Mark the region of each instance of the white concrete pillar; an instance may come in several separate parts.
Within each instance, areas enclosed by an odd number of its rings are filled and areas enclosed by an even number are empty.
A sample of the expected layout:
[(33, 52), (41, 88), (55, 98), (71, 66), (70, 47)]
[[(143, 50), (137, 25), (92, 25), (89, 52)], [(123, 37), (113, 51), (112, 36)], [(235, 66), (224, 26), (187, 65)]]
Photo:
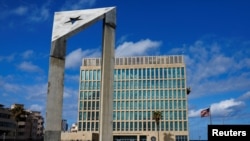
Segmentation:
[(100, 136), (99, 137), (99, 141), (113, 141), (113, 136), (112, 134), (113, 130), (112, 125), (113, 127), (113, 78), (114, 72), (113, 74), (114, 66), (114, 59), (115, 33), (115, 24), (116, 26), (115, 19), (116, 10), (112, 10), (112, 11), (106, 14), (103, 23), (103, 28), (104, 26), (103, 33), (103, 42), (101, 71), (102, 75), (101, 79), (101, 83), (100, 100), (101, 100), (100, 107), (100, 113), (99, 132)]

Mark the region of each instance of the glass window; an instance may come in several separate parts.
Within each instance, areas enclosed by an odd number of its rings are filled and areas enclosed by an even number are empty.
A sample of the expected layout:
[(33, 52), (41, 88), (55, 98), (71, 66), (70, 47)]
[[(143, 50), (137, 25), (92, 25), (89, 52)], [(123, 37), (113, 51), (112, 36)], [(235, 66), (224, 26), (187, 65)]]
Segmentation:
[(143, 79), (147, 78), (146, 77), (146, 70), (147, 69), (143, 68), (143, 73), (142, 71)]
[(151, 97), (153, 100), (155, 97), (155, 91), (153, 89), (151, 92), (152, 96)]
[(101, 71), (99, 69), (97, 72), (97, 80), (101, 80)]
[(83, 105), (83, 109), (86, 110), (87, 110), (87, 101), (84, 101)]
[(187, 121), (184, 121), (184, 131), (187, 131)]
[(91, 69), (89, 72), (89, 80), (93, 80), (93, 71)]
[(127, 132), (129, 129), (129, 122), (126, 122), (126, 126), (125, 124), (126, 128), (125, 126)]
[(159, 69), (157, 68), (155, 68), (155, 78), (159, 78)]
[(166, 131), (169, 131), (169, 122), (165, 122)]
[(148, 90), (147, 93), (147, 98), (150, 99), (151, 98), (150, 94), (150, 90)]
[(117, 101), (117, 109), (120, 110), (121, 109), (120, 105), (121, 107), (121, 102), (119, 101)]
[(147, 108), (147, 104), (145, 100), (143, 102), (143, 110), (146, 110)]
[(133, 109), (133, 101), (130, 101), (130, 109)]
[(133, 131), (133, 122), (130, 122), (130, 131)]
[(134, 125), (134, 130), (137, 131), (138, 127), (137, 126), (137, 122), (135, 122)]
[(93, 70), (93, 80), (97, 80), (97, 71), (95, 70)]
[(133, 120), (134, 119), (134, 115), (133, 111), (130, 111), (130, 120)]
[(85, 80), (85, 71), (83, 69), (81, 72), (81, 80)]
[(82, 110), (83, 106), (83, 101), (80, 101), (80, 108), (78, 109)]
[(183, 130), (182, 126), (182, 122), (180, 120), (179, 123), (179, 130), (182, 131)]
[(184, 110), (185, 108), (186, 110), (186, 100), (183, 100), (182, 105)]
[(87, 125), (87, 131), (90, 131), (90, 122), (88, 122)]
[(174, 111), (174, 119), (177, 120), (178, 118), (178, 112), (176, 111)]
[(143, 122), (143, 131), (146, 131), (146, 122)]
[(139, 111), (139, 120), (142, 120), (142, 115), (143, 117), (142, 111)]
[(113, 112), (113, 120), (117, 120), (117, 117), (116, 112)]
[(162, 100), (160, 100), (160, 109), (164, 109), (164, 101)]
[(148, 122), (148, 131), (151, 131), (151, 122)]
[(99, 101), (96, 101), (96, 110), (100, 109), (99, 108)]
[(118, 120), (122, 119), (120, 117), (120, 111), (118, 111), (117, 114), (117, 120)]
[(156, 109), (159, 109), (160, 105), (160, 104), (159, 100), (156, 100)]
[(146, 120), (146, 111), (143, 111), (143, 120)]
[(174, 109), (177, 109), (177, 100), (174, 100)]
[(81, 131), (86, 131), (86, 122), (83, 122), (83, 127), (82, 125), (83, 130)]
[(152, 130), (155, 131), (155, 122), (152, 122)]
[(136, 110), (134, 113), (134, 120), (138, 120), (138, 112)]
[(90, 71), (86, 70), (85, 75), (85, 80), (89, 80), (89, 72)]
[(138, 101), (134, 101), (134, 109), (138, 109)]
[(98, 131), (99, 129), (99, 124), (100, 123), (96, 122), (96, 126), (95, 131)]
[(173, 120), (173, 111), (170, 111), (169, 114), (170, 120)]
[(174, 122), (170, 121), (170, 131), (173, 131), (174, 127), (173, 128), (173, 123)]
[(83, 120), (85, 121), (87, 118), (87, 113), (85, 112), (83, 112)]
[(142, 131), (142, 122), (139, 122), (139, 131)]
[(126, 111), (126, 120), (129, 120), (129, 111)]
[(169, 114), (168, 116), (168, 111), (165, 111), (165, 120), (168, 120)]
[(161, 121), (161, 131), (164, 131), (164, 123), (165, 122)]
[(99, 120), (99, 112), (96, 112), (96, 120)]
[(121, 113), (121, 120), (124, 120), (125, 118), (125, 114), (123, 110)]
[(149, 121), (151, 118), (151, 111), (148, 111), (148, 115), (147, 116)]
[(82, 112), (79, 112), (79, 120), (82, 120)]
[(116, 122), (113, 122), (113, 131), (116, 131)]
[(186, 120), (186, 111), (183, 111), (183, 119)]
[(178, 131), (178, 122), (176, 121), (174, 122), (175, 126), (174, 127), (175, 131)]
[(179, 111), (179, 120), (182, 120), (182, 111)]
[(168, 100), (165, 100), (165, 109), (168, 109)]

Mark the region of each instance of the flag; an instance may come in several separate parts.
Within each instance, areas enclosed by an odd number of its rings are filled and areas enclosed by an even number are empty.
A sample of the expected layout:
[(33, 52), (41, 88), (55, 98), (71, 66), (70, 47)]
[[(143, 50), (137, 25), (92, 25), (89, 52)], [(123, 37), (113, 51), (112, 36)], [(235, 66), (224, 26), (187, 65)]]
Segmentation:
[(205, 117), (210, 116), (210, 108), (209, 108), (202, 110), (200, 114), (202, 116), (200, 117)]

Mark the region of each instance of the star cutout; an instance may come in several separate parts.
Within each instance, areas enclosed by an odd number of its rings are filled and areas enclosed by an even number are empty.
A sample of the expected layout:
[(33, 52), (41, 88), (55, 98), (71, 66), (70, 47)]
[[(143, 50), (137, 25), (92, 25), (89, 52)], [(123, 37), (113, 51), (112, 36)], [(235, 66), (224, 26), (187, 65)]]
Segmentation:
[(64, 23), (67, 23), (71, 22), (71, 24), (74, 24), (76, 21), (81, 20), (83, 19), (80, 19), (80, 16), (74, 18), (70, 18), (70, 20)]

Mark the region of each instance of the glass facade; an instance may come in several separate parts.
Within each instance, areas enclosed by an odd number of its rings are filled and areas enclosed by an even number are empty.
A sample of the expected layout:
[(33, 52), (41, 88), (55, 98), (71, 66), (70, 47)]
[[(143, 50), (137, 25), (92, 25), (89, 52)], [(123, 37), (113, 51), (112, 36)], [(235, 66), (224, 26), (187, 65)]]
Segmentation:
[[(137, 57), (115, 58), (114, 81), (113, 86), (114, 89), (113, 94), (113, 131), (157, 131), (155, 122), (152, 118), (153, 111), (161, 111), (164, 117), (160, 120), (159, 131), (187, 131), (188, 124), (187, 113), (187, 105), (186, 82), (185, 66), (183, 60), (183, 56), (151, 56), (149, 57)], [(78, 131), (99, 131), (99, 115), (101, 76), (100, 63), (100, 59), (84, 59), (80, 75), (80, 85), (78, 113)], [(185, 140), (187, 137), (179, 135), (177, 140)]]

